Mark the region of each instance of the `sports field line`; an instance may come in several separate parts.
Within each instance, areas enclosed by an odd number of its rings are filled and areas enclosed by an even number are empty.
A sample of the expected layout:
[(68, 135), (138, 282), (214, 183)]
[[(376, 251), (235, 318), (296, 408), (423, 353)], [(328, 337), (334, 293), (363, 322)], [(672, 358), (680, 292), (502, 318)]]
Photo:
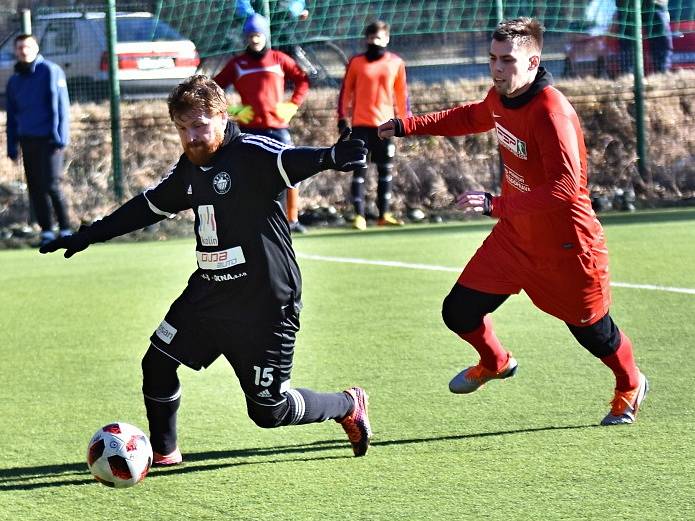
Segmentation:
[[(407, 263), (398, 261), (376, 260), (357, 258), (325, 256), (296, 252), (298, 258), (318, 261), (379, 266), (430, 271), (439, 271), (459, 273), (462, 271), (462, 267), (458, 268), (434, 265), (413, 263)], [(695, 289), (653, 285), (649, 284), (637, 284), (611, 281), (611, 286), (622, 288), (650, 290), (677, 293), (690, 294), (695, 295)]]

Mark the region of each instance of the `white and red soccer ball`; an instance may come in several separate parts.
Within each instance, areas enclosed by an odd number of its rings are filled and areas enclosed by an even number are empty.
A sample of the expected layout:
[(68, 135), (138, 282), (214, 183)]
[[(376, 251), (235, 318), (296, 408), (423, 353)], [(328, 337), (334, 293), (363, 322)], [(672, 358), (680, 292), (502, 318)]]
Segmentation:
[(131, 487), (144, 479), (150, 469), (153, 458), (152, 448), (149, 440), (143, 432), (135, 426), (122, 422), (116, 422), (100, 428), (92, 437), (89, 443), (87, 453), (87, 461), (89, 469), (97, 481), (109, 487), (122, 488)]

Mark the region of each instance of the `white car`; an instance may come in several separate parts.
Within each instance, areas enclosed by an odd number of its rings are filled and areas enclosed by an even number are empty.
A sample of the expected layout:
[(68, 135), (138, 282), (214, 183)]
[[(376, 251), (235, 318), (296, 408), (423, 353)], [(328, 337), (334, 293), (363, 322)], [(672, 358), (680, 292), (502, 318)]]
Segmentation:
[[(157, 19), (149, 12), (116, 13), (117, 41), (115, 49), (118, 61), (118, 75), (121, 93), (125, 96), (134, 95), (150, 96), (165, 94), (184, 79), (195, 73), (200, 61), (194, 44), (165, 22)], [(108, 93), (108, 62), (105, 12), (74, 13), (70, 12), (36, 16), (33, 22), (33, 33), (39, 42), (40, 52), (45, 58), (60, 65), (65, 72), (71, 97), (75, 99), (101, 99)], [(0, 46), (0, 93), (4, 96), (8, 79), (13, 73), (16, 60), (14, 53), (14, 39), (20, 32), (14, 32)]]

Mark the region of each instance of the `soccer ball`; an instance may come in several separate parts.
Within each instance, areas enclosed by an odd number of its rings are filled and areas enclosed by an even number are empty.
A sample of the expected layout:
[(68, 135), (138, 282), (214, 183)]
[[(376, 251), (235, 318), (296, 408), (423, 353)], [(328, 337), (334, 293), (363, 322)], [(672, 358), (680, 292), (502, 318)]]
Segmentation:
[(92, 437), (89, 443), (87, 453), (87, 463), (90, 471), (96, 480), (109, 487), (122, 488), (131, 487), (144, 479), (151, 467), (153, 456), (152, 448), (149, 440), (145, 434), (135, 426), (121, 422), (116, 422), (100, 428)]

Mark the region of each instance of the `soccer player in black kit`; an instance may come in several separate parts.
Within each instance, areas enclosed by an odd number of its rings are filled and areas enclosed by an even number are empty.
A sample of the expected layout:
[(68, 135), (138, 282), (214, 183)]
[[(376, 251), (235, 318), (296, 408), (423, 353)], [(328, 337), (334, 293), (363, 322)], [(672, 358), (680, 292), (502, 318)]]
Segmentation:
[(168, 98), (169, 115), (177, 128), (184, 153), (161, 183), (130, 200), (109, 215), (69, 237), (59, 238), (39, 249), (42, 254), (64, 249), (67, 258), (97, 242), (102, 242), (152, 224), (189, 208), (195, 212), (197, 270), (190, 277), (186, 286), (150, 339), (151, 345), (142, 359), (143, 393), (156, 465), (181, 464), (182, 456), (177, 443), (176, 419), (182, 393), (176, 369), (182, 364), (196, 370), (206, 367), (223, 354), (235, 371), (246, 398), (248, 414), (258, 426), (266, 428), (320, 422), (333, 418), (344, 427), (356, 457), (365, 455), (372, 434), (367, 413), (367, 394), (357, 386), (338, 393), (317, 393), (307, 389), (290, 387), (290, 376), (301, 303), (301, 277), (292, 247), (288, 222), (276, 197), (284, 190), (325, 169), (351, 171), (366, 164), (366, 150), (361, 140), (349, 139), (348, 132), (331, 148), (293, 147), (262, 136), (243, 134), (227, 117), (227, 104), (223, 90), (206, 76), (196, 75), (177, 86)]

